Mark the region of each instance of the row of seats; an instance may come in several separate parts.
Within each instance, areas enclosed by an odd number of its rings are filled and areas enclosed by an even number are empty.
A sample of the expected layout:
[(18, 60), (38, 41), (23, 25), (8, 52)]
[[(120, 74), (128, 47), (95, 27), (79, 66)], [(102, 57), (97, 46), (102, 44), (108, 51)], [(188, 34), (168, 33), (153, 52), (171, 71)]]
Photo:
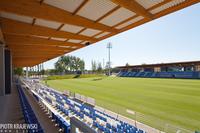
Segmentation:
[(70, 133), (70, 126), (63, 118), (58, 115), (55, 115), (53, 112), (52, 114), (52, 120), (54, 121), (58, 124), (59, 128), (61, 128), (63, 131), (63, 133)]
[(33, 133), (37, 132), (38, 133), (43, 133), (43, 130), (34, 113), (24, 93), (22, 90), (21, 86), (18, 83), (17, 87), (19, 95), (20, 101), (21, 106), (23, 114), (25, 121), (26, 124), (37, 124), (37, 129), (28, 129), (28, 131), (29, 133)]
[[(120, 120), (116, 118), (114, 118), (105, 113), (98, 110), (94, 109), (94, 107), (75, 101), (53, 90), (43, 86), (38, 90), (37, 90), (39, 95), (43, 97), (49, 104), (54, 105), (56, 109), (64, 114), (69, 117), (73, 116), (77, 117), (80, 120), (85, 122), (90, 127), (96, 130), (97, 131), (105, 132), (106, 133), (110, 133), (115, 132), (120, 133), (124, 132), (131, 133), (145, 133), (143, 130), (139, 129), (134, 126)], [(58, 115), (56, 115), (52, 114), (52, 118), (55, 119), (56, 117), (56, 120), (62, 128), (70, 130), (67, 126), (63, 124)]]
[[(55, 121), (55, 125), (59, 127), (59, 132), (68, 133), (70, 133), (70, 124), (65, 121), (60, 115), (56, 114), (54, 114), (54, 113), (50, 111), (51, 112), (46, 112), (50, 115), (49, 118), (51, 118), (54, 123)], [(44, 91), (36, 90), (40, 93), (37, 94), (45, 99), (44, 100), (48, 103), (52, 105), (53, 101), (51, 98), (47, 97), (47, 93)], [(38, 96), (33, 93), (33, 97), (34, 96), (36, 100), (39, 99), (38, 101), (40, 106), (43, 107), (44, 110), (47, 111), (45, 106), (45, 108), (44, 109), (44, 104), (41, 104), (40, 99)], [(66, 111), (63, 110), (64, 108), (62, 110), (63, 113), (64, 111), (64, 114), (67, 113), (67, 109)], [(41, 90), (44, 90), (42, 87)], [(58, 107), (57, 105), (56, 108)], [(52, 92), (51, 94), (53, 94)]]
[(154, 78), (183, 78), (192, 79), (196, 79), (200, 78), (200, 72), (184, 72), (186, 71), (180, 72), (182, 71), (174, 72), (126, 72), (122, 71), (120, 72), (119, 72), (117, 76), (122, 77), (139, 77)]

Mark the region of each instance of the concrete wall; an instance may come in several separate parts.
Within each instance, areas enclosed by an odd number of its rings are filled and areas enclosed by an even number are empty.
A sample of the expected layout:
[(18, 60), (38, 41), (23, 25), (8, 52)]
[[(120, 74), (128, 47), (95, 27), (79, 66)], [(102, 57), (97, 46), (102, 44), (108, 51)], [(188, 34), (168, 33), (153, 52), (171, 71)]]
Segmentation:
[(5, 48), (4, 54), (5, 52), (4, 58), (5, 56), (5, 94), (10, 94), (11, 93), (12, 81), (12, 66), (11, 62), (12, 58), (11, 60), (11, 54), (10, 50), (6, 49)]
[(0, 96), (6, 95), (5, 94), (5, 68), (4, 61), (5, 63), (4, 52), (4, 45), (0, 43)]
[(12, 59), (11, 52), (7, 49), (5, 49), (5, 43), (3, 35), (1, 30), (1, 26), (0, 29), (0, 96), (4, 96), (5, 94), (9, 94), (11, 93), (12, 79)]

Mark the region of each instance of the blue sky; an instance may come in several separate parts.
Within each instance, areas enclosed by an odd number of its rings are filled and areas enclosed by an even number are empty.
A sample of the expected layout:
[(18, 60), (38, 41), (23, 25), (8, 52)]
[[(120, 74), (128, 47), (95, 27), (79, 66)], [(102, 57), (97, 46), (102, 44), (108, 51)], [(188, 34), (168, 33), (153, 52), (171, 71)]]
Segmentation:
[[(91, 69), (91, 61), (94, 60), (101, 62), (108, 61), (108, 51), (106, 47), (107, 43), (111, 42), (113, 47), (111, 51), (111, 55), (112, 67), (123, 65), (127, 63), (131, 65), (136, 65), (144, 63), (162, 63), (184, 61), (191, 61), (200, 60), (200, 3), (199, 3), (163, 17), (152, 21), (130, 30), (119, 34), (99, 42), (89, 46), (70, 53), (69, 55), (77, 56), (81, 58), (85, 61), (86, 65), (86, 69)], [(54, 68), (54, 64), (57, 58), (44, 63), (45, 69)]]

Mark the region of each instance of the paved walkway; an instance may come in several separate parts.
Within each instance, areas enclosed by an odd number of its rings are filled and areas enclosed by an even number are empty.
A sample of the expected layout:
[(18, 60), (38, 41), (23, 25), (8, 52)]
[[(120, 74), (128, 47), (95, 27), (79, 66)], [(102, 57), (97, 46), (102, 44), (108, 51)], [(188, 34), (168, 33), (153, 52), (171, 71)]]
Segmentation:
[[(0, 96), (0, 124), (20, 124), (25, 123), (22, 112), (19, 97), (19, 95), (16, 87), (14, 83), (13, 85), (11, 94), (4, 96)], [(37, 118), (41, 125), (44, 130), (45, 133), (58, 133), (58, 127), (54, 127), (55, 123), (53, 123), (46, 113), (42, 109), (31, 94), (30, 94), (28, 90), (24, 89), (23, 90), (31, 106), (34, 111)], [(12, 130), (11, 132), (17, 132)]]
[(19, 96), (15, 85), (14, 83), (11, 91), (11, 94), (4, 96), (0, 96), (0, 121), (1, 125), (3, 123), (24, 123), (23, 115), (21, 109), (19, 98)]

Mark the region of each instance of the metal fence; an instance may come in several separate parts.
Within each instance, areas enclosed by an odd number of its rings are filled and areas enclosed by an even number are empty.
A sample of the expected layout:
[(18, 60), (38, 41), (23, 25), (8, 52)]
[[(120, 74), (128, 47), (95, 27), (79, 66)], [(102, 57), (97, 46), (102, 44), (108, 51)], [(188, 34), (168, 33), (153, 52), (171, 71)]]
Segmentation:
[(165, 125), (165, 130), (164, 131), (168, 133), (194, 133), (194, 132), (180, 127), (174, 125), (168, 124)]
[[(174, 124), (170, 123), (165, 123), (167, 122), (163, 120), (158, 118), (147, 115), (141, 114), (143, 113), (135, 112), (133, 115), (133, 119), (135, 119), (136, 123), (136, 127), (143, 129), (149, 133), (164, 133), (162, 132), (167, 133), (193, 133), (195, 132), (189, 129), (186, 129), (182, 127), (180, 127), (180, 126), (173, 123)], [(155, 128), (152, 128), (153, 127)]]

